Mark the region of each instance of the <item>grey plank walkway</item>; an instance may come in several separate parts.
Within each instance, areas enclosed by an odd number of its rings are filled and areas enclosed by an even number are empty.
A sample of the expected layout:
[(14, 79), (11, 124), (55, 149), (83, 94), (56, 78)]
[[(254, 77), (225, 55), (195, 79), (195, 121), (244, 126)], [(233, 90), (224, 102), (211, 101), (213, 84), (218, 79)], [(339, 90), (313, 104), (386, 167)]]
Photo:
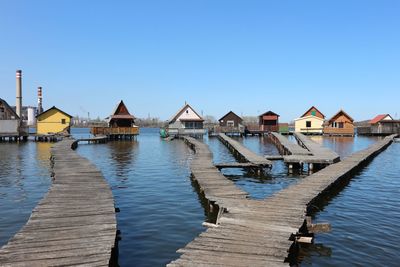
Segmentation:
[[(338, 154), (332, 150), (317, 143), (311, 140), (311, 139), (304, 135), (300, 133), (295, 132), (294, 135), (297, 140), (300, 144), (301, 145), (312, 153), (312, 157), (304, 157), (304, 158), (303, 162), (312, 163), (317, 163), (330, 164), (335, 163), (340, 161), (340, 158)], [(289, 157), (284, 160), (289, 163), (289, 160), (293, 160), (293, 159), (296, 160), (297, 155), (296, 155), (292, 157), (294, 158)]]
[(230, 163), (221, 163), (215, 164), (215, 167), (219, 169), (228, 168), (234, 168), (251, 169), (258, 168), (259, 166), (259, 165), (247, 162), (243, 163), (239, 162), (234, 162)]
[(289, 141), (289, 139), (278, 133), (270, 133), (270, 137), (275, 144), (282, 155), (285, 163), (291, 164), (295, 163), (296, 164), (309, 163), (327, 165), (335, 163), (340, 161), (340, 158), (338, 154), (330, 149), (323, 146), (313, 141), (304, 135), (300, 133), (294, 133), (294, 135), (300, 145)]
[(184, 141), (196, 152), (195, 157), (191, 164), (191, 171), (193, 177), (199, 186), (200, 190), (205, 196), (207, 200), (221, 207), (223, 207), (219, 202), (220, 198), (238, 198), (242, 199), (247, 197), (248, 193), (240, 189), (231, 181), (226, 178), (213, 164), (213, 155), (206, 144), (203, 143), (192, 137), (184, 137)]
[(0, 249), (0, 266), (69, 266), (73, 265), (88, 266), (108, 266), (115, 243), (116, 237), (116, 222), (114, 202), (113, 196), (109, 186), (99, 170), (86, 159), (75, 153), (71, 148), (73, 140), (64, 140), (54, 145), (52, 149), (54, 180), (50, 190), (34, 209), (26, 225)]
[[(288, 255), (289, 248), (295, 248), (294, 241), (288, 239), (294, 235), (298, 235), (300, 227), (304, 225), (308, 207), (324, 193), (350, 174), (368, 160), (372, 158), (389, 145), (393, 140), (393, 136), (389, 136), (365, 150), (356, 153), (339, 163), (333, 164), (318, 172), (303, 179), (298, 183), (280, 191), (265, 200), (248, 200), (241, 195), (231, 194), (229, 198), (221, 194), (205, 194), (206, 197), (212, 197), (214, 201), (224, 208), (224, 212), (219, 219), (217, 227), (208, 229), (180, 250), (181, 256), (167, 265), (171, 267), (176, 266), (289, 266), (289, 263), (284, 262)], [(191, 139), (186, 139), (187, 143), (196, 151), (194, 167), (197, 172), (193, 174), (195, 179), (211, 181), (212, 188), (218, 192), (224, 192), (223, 187), (226, 183), (230, 185), (229, 190), (236, 191), (230, 187), (232, 182), (224, 182), (223, 177), (215, 171), (204, 177), (200, 169), (212, 169), (212, 159), (210, 153), (201, 142)], [(208, 183), (203, 183), (203, 190), (207, 191)], [(220, 182), (222, 187), (217, 187)]]
[(222, 133), (221, 132), (218, 136), (219, 140), (244, 161), (247, 162), (257, 165), (261, 167), (270, 167), (272, 166), (272, 162), (248, 149), (240, 143)]
[(278, 148), (279, 152), (283, 155), (312, 155), (312, 153), (308, 150), (295, 143), (292, 142), (286, 137), (281, 134), (275, 132), (271, 132), (270, 134), (271, 138), (275, 144)]

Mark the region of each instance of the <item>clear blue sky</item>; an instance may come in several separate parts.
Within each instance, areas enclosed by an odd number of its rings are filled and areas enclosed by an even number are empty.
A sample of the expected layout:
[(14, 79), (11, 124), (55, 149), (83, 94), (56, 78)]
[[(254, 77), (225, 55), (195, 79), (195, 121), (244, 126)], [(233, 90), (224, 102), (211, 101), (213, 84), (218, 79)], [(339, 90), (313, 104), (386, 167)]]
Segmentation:
[(36, 105), (36, 87), (42, 85), (44, 92), (44, 107), (58, 106), (73, 115), (86, 115), (89, 111), (92, 117), (106, 117), (120, 99), (124, 100), (131, 112), (138, 117), (153, 116), (168, 120), (187, 100), (198, 112), (218, 118), (230, 110), (245, 115), (257, 115), (267, 110), (279, 113), (282, 121), (289, 121), (299, 116), (313, 104), (329, 117), (342, 107), (357, 120), (369, 119), (379, 112), (400, 116), (400, 1), (335, 0), (329, 1), (205, 1), (201, 0), (186, 1), (91, 1), (87, 0), (43, 1), (0, 1), (0, 97), (15, 105), (15, 69), (23, 69), (23, 105)]

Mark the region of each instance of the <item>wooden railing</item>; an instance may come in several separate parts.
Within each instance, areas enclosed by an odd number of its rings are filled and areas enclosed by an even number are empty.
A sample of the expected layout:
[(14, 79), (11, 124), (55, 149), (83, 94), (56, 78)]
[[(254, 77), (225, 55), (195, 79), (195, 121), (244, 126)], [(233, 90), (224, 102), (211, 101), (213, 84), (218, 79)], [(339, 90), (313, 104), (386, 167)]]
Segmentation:
[(324, 127), (323, 132), (325, 134), (329, 134), (346, 135), (354, 135), (354, 129), (352, 128), (340, 128), (328, 127)]
[(139, 133), (139, 127), (118, 127), (114, 128), (108, 127), (92, 127), (91, 129), (91, 133), (94, 135), (138, 135)]

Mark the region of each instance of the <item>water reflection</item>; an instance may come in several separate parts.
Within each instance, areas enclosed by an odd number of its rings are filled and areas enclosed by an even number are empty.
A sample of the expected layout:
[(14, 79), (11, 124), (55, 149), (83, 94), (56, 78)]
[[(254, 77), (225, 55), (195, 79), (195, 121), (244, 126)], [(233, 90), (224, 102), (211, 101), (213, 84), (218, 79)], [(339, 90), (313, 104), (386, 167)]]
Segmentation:
[(380, 139), (380, 137), (358, 136), (352, 137), (330, 136), (310, 136), (311, 140), (331, 149), (338, 153), (341, 158), (345, 158), (353, 153), (367, 148), (374, 143)]
[[(288, 175), (288, 170), (283, 161), (274, 161), (273, 166), (271, 170), (267, 170), (260, 176), (255, 175), (240, 169), (223, 169), (222, 172), (227, 178), (232, 180), (239, 187), (243, 190), (249, 193), (249, 197), (255, 199), (263, 199), (284, 188), (291, 184), (295, 183), (304, 176), (298, 173), (295, 173)], [(235, 140), (242, 143), (251, 150), (261, 155), (278, 155), (279, 153), (274, 144), (266, 137), (252, 137), (240, 138), (236, 137)], [(229, 150), (216, 138), (205, 138), (204, 140), (209, 146), (214, 156), (214, 163), (231, 162), (235, 162), (236, 160)]]
[(119, 244), (119, 265), (124, 266), (163, 266), (179, 256), (175, 251), (184, 246), (198, 235), (203, 230), (202, 223), (207, 219), (199, 197), (190, 178), (190, 170), (189, 166), (193, 153), (182, 141), (178, 140), (167, 142), (161, 140), (157, 129), (142, 129), (137, 141), (117, 142), (111, 142), (103, 145), (91, 145), (79, 146), (78, 153), (90, 159), (103, 173), (112, 189), (116, 204), (121, 209), (117, 216), (118, 228), (122, 232)]
[(50, 176), (50, 163), (48, 155), (48, 148), (42, 148), (39, 143), (29, 142), (25, 143), (0, 143), (0, 237), (0, 246), (4, 244), (25, 224), (29, 217), (32, 210), (47, 191), (51, 183)]

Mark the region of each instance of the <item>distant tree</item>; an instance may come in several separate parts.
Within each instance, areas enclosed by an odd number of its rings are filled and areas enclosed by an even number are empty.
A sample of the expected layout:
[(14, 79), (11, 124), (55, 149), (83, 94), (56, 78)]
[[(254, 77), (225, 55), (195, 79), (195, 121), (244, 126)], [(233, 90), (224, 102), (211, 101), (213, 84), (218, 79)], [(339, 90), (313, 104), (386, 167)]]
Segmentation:
[(243, 122), (245, 125), (248, 124), (258, 124), (258, 117), (256, 116), (243, 116)]
[(208, 124), (212, 124), (217, 123), (217, 121), (214, 116), (210, 115), (206, 115), (202, 118), (204, 119), (204, 123)]

